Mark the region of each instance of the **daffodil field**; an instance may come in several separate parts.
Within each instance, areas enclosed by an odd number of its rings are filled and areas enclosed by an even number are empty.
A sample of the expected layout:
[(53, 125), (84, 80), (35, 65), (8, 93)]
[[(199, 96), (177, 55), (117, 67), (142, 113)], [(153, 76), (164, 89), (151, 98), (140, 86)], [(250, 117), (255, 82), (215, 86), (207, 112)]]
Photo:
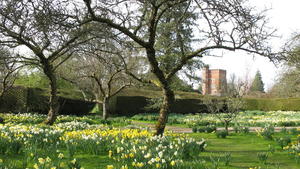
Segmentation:
[[(108, 120), (103, 120), (98, 116), (93, 115), (77, 117), (78, 116), (59, 116), (55, 124), (51, 126), (41, 124), (46, 116), (37, 114), (0, 114), (0, 117), (4, 118), (4, 124), (0, 124), (0, 169), (105, 169), (155, 169), (159, 168), (164, 169), (215, 169), (219, 168), (223, 169), (250, 168), (262, 169), (266, 168), (273, 169), (295, 169), (300, 168), (300, 131), (295, 128), (282, 128), (281, 131), (274, 131), (274, 126), (280, 126), (279, 122), (285, 122), (289, 125), (292, 121), (298, 124), (292, 116), (297, 117), (297, 112), (249, 112), (252, 114), (240, 113), (240, 121), (244, 120), (248, 118), (257, 119), (256, 123), (246, 123), (253, 126), (268, 121), (263, 128), (255, 131), (247, 132), (239, 132), (231, 131), (226, 138), (217, 137), (218, 132), (207, 133), (209, 132), (183, 134), (173, 133), (167, 131), (163, 137), (157, 136), (153, 136), (153, 131), (132, 124), (132, 120), (138, 116), (132, 118), (118, 117), (112, 118)], [(171, 115), (171, 122), (176, 116), (178, 121), (185, 121), (184, 125), (197, 123), (198, 125), (213, 124), (218, 120), (206, 115), (184, 115)], [(198, 121), (193, 121), (191, 117), (199, 117)], [(151, 115), (148, 115), (143, 118), (155, 117)], [(207, 124), (207, 119), (213, 120)], [(277, 118), (274, 113), (278, 113)], [(187, 117), (185, 120), (180, 118)], [(273, 119), (282, 119), (279, 121)]]
[(111, 125), (103, 124), (95, 124), (97, 121), (91, 117), (59, 116), (56, 124), (52, 126), (46, 126), (39, 123), (43, 119), (44, 115), (22, 114), (2, 114), (5, 120), (5, 124), (0, 124), (0, 168), (10, 168), (14, 169), (23, 168), (48, 169), (81, 168), (86, 168), (78, 158), (83, 155), (90, 155), (94, 157), (104, 157), (107, 165), (101, 165), (101, 159), (92, 162), (99, 163), (99, 168), (117, 169), (138, 168), (184, 168), (185, 160), (191, 161), (198, 158), (200, 153), (203, 151), (206, 145), (205, 140), (192, 138), (183, 135), (168, 133), (161, 137), (153, 137), (153, 133), (149, 131), (141, 129), (131, 129), (124, 126), (116, 128)]
[[(292, 111), (271, 111), (267, 112), (261, 111), (246, 111), (239, 113), (236, 119), (231, 122), (231, 126), (239, 125), (240, 126), (246, 126), (251, 127), (249, 126), (259, 127), (257, 126), (263, 127), (267, 124), (270, 124), (274, 126), (300, 126), (300, 112)], [(196, 125), (201, 126), (212, 125), (221, 126), (225, 125), (213, 114), (208, 114), (202, 113), (204, 114), (190, 114), (186, 115), (178, 114), (170, 114), (169, 119), (169, 123), (186, 125), (190, 127)], [(133, 120), (150, 121), (156, 121), (158, 116), (155, 114), (140, 114), (132, 117)]]

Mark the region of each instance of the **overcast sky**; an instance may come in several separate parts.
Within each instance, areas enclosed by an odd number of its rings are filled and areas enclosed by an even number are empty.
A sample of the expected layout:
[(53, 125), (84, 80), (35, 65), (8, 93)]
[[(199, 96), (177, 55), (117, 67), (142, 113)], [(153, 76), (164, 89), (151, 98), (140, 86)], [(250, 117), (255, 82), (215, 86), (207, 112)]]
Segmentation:
[[(261, 56), (254, 57), (251, 55), (246, 55), (245, 53), (237, 52), (229, 52), (224, 54), (224, 56), (220, 58), (215, 58), (209, 57), (202, 59), (205, 63), (210, 65), (211, 68), (220, 69), (227, 69), (227, 78), (233, 73), (241, 77), (245, 76), (246, 72), (250, 72), (250, 77), (253, 78), (257, 70), (261, 70), (263, 80), (265, 84), (265, 88), (268, 89), (275, 83), (276, 76), (280, 73), (282, 68), (274, 66), (268, 59)], [(277, 29), (276, 35), (279, 35), (281, 37), (275, 39), (271, 42), (274, 49), (278, 49), (290, 38), (292, 34), (296, 32), (300, 32), (300, 23), (299, 19), (300, 13), (300, 0), (248, 0), (251, 4), (259, 9), (270, 9), (266, 14), (269, 19), (269, 25)]]

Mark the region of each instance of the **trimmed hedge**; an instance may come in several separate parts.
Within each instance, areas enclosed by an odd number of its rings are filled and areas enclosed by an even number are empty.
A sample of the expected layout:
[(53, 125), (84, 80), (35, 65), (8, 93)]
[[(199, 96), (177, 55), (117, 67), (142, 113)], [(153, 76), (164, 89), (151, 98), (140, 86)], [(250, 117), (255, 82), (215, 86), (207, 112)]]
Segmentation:
[[(141, 113), (149, 112), (150, 113), (157, 113), (160, 111), (157, 109), (150, 109), (149, 111), (149, 107), (146, 111), (145, 107), (149, 104), (149, 98), (141, 96), (118, 96), (113, 106), (112, 104), (111, 107), (115, 107), (115, 111), (110, 111), (114, 114), (123, 115), (133, 115)], [(198, 99), (176, 99), (174, 104), (172, 105), (171, 109), (172, 113), (188, 114), (189, 113), (201, 113), (208, 112), (205, 110), (207, 110), (206, 106), (202, 104), (202, 100)]]
[[(48, 102), (49, 96), (46, 95), (47, 91), (43, 89), (35, 88), (15, 87), (4, 95), (3, 100), (0, 101), (0, 112), (29, 112), (48, 113)], [(159, 109), (155, 108), (151, 109), (145, 109), (149, 103), (149, 98), (142, 96), (117, 96), (112, 98), (110, 102), (110, 110), (112, 114), (117, 115), (133, 115), (146, 112), (153, 113), (158, 113)], [(247, 110), (275, 111), (279, 110), (288, 111), (300, 111), (300, 98), (273, 99), (263, 98), (244, 98), (245, 104), (244, 109)], [(89, 113), (96, 104), (92, 102), (88, 102), (76, 99), (72, 99), (61, 97), (59, 98), (60, 106), (59, 114), (68, 114), (83, 115)], [(176, 99), (175, 104), (172, 105), (171, 110), (172, 113), (179, 113), (183, 114), (192, 113), (207, 113), (207, 109), (203, 102), (203, 98), (199, 98), (197, 99)], [(223, 99), (225, 98), (219, 97), (212, 97), (218, 99)]]
[(0, 101), (0, 112), (26, 112), (27, 94), (27, 89), (23, 87), (15, 87), (13, 88), (12, 88), (5, 93)]
[[(0, 102), (0, 112), (11, 112), (16, 113), (33, 112), (45, 114), (48, 112), (48, 108), (49, 96), (44, 94), (48, 92), (43, 89), (37, 88), (14, 87), (10, 91), (5, 94), (3, 98)], [(89, 113), (94, 107), (96, 103), (81, 100), (65, 98), (63, 97), (59, 97), (59, 103), (60, 105), (59, 114), (64, 114), (83, 115)]]
[(83, 115), (87, 114), (92, 111), (92, 110), (96, 104), (94, 102), (90, 102), (79, 100), (72, 99), (60, 97), (59, 99), (60, 105), (59, 114), (66, 114), (79, 115)]
[(254, 110), (271, 111), (275, 111), (279, 110), (286, 111), (300, 111), (300, 98), (285, 98), (277, 99), (259, 98), (244, 98), (245, 102), (245, 107), (243, 107), (247, 110)]
[[(146, 107), (148, 103), (148, 98), (141, 96), (117, 96), (115, 101), (114, 104), (110, 105), (111, 109), (111, 113), (121, 115), (133, 115), (145, 112), (144, 106), (145, 107)], [(152, 110), (152, 112), (157, 112), (156, 110)]]
[[(300, 111), (300, 98), (285, 98), (279, 99), (257, 98), (244, 98), (245, 104), (243, 108), (245, 110), (251, 110), (272, 111), (276, 111), (280, 110), (287, 111)], [(115, 111), (112, 111), (112, 113), (122, 115), (133, 115), (141, 113), (158, 113), (159, 109), (146, 110), (145, 107), (147, 106), (149, 98), (140, 96), (118, 96), (113, 106)], [(203, 103), (203, 98), (197, 99), (176, 99), (175, 104), (172, 105), (171, 109), (171, 113), (178, 113), (182, 114), (195, 113), (206, 113), (208, 112), (206, 107)], [(221, 97), (217, 98), (215, 99), (225, 99)]]

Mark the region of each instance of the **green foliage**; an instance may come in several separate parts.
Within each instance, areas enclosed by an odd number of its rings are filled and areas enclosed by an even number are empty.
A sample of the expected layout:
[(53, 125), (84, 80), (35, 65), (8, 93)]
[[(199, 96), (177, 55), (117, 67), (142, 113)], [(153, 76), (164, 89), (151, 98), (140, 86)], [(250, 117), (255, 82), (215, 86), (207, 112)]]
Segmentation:
[(216, 131), (217, 129), (218, 128), (214, 125), (209, 125), (205, 126), (194, 126), (193, 125), (192, 130), (195, 134), (197, 132), (202, 133), (206, 132), (207, 133), (212, 133)]
[(245, 133), (246, 134), (250, 132), (249, 127), (242, 126), (238, 125), (235, 125), (234, 128), (234, 132), (237, 133)]
[[(18, 85), (33, 88), (49, 88), (49, 81), (48, 79), (43, 73), (39, 72), (35, 72), (28, 75), (27, 74), (18, 76), (18, 77), (15, 82), (16, 85)], [(66, 89), (73, 90), (77, 89), (74, 85), (60, 78), (59, 77), (57, 81), (58, 89)]]
[(291, 143), (291, 137), (287, 136), (283, 136), (285, 137), (276, 138), (276, 141), (281, 148), (283, 149), (283, 147), (285, 147)]
[(262, 80), (262, 77), (260, 71), (257, 71), (257, 72), (250, 88), (250, 91), (255, 92), (264, 92), (264, 84)]
[(287, 71), (283, 72), (280, 76), (276, 81), (270, 92), (271, 96), (276, 97), (300, 97), (300, 91), (299, 93), (300, 88), (299, 81), (300, 81), (299, 77), (300, 73), (299, 69), (288, 69)]
[[(159, 98), (154, 98), (150, 99), (146, 97), (136, 96), (118, 96), (116, 100), (116, 104), (114, 106), (116, 107), (116, 111), (115, 113), (123, 115), (132, 115), (140, 113), (150, 112), (152, 113), (156, 113), (159, 111), (159, 107), (161, 103)], [(189, 113), (206, 112), (206, 107), (202, 103), (201, 105), (202, 101), (198, 99), (176, 99), (174, 104), (171, 107), (171, 112), (174, 113), (180, 113), (185, 114)]]
[(228, 166), (232, 159), (231, 153), (225, 153), (224, 156), (224, 160), (225, 166)]
[(266, 164), (267, 162), (267, 160), (269, 156), (269, 154), (267, 153), (261, 152), (263, 153), (258, 153), (257, 156), (258, 160), (263, 164)]
[(0, 112), (25, 112), (27, 111), (26, 107), (27, 101), (27, 89), (23, 87), (14, 87), (9, 89), (3, 96), (1, 101), (0, 99)]
[[(48, 91), (44, 89), (36, 88), (14, 87), (5, 94), (0, 104), (0, 112), (30, 112), (47, 113), (48, 107), (49, 96), (47, 95)], [(73, 114), (80, 115), (89, 113), (96, 104), (92, 102), (87, 102), (82, 100), (59, 97), (59, 103), (60, 105), (59, 114)]]
[(171, 80), (171, 88), (176, 91), (194, 92), (192, 91), (194, 91), (192, 87), (183, 80), (178, 77), (179, 76), (174, 76)]
[(287, 98), (283, 99), (269, 98), (245, 98), (243, 99), (245, 102), (244, 109), (247, 110), (252, 110), (271, 111), (275, 111), (279, 110), (286, 111), (300, 111), (300, 99), (298, 98)]
[(266, 125), (260, 132), (259, 130), (259, 135), (261, 135), (263, 137), (268, 140), (273, 140), (273, 136), (275, 132), (274, 129), (274, 127), (270, 125)]
[(188, 2), (184, 2), (179, 5), (174, 6), (174, 10), (167, 10), (163, 16), (162, 15), (161, 21), (158, 25), (157, 30), (157, 40), (155, 48), (159, 51), (158, 54), (158, 60), (161, 64), (160, 63), (160, 68), (166, 73), (173, 69), (174, 65), (178, 64), (181, 58), (183, 51), (187, 52), (191, 50), (191, 45), (193, 34), (192, 26), (196, 24), (195, 23), (197, 16), (192, 9), (186, 7), (190, 4)]
[(216, 134), (217, 138), (226, 138), (229, 134), (227, 130), (219, 130), (215, 132), (217, 133)]

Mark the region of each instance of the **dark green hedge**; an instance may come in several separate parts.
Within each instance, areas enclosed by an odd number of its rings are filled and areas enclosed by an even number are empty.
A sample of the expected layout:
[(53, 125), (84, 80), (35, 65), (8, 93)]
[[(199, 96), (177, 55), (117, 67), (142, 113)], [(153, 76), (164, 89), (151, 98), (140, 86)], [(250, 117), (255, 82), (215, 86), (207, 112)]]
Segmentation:
[[(47, 113), (48, 109), (48, 101), (49, 97), (44, 93), (48, 93), (44, 89), (34, 88), (15, 87), (5, 94), (3, 98), (0, 102), (0, 112), (30, 112)], [(144, 109), (149, 103), (149, 98), (141, 96), (117, 96), (112, 99), (110, 103), (111, 112), (116, 115), (132, 115), (142, 113), (156, 113), (160, 110), (156, 109)], [(276, 111), (276, 110), (293, 111), (300, 111), (300, 98), (273, 99), (263, 98), (244, 98), (245, 104), (243, 109), (247, 110)], [(88, 102), (80, 100), (61, 97), (59, 98), (60, 106), (59, 114), (72, 114), (81, 115), (89, 113), (96, 104), (92, 102)], [(175, 103), (171, 108), (172, 113), (179, 113), (183, 114), (190, 113), (206, 113), (207, 109), (202, 100), (203, 98), (197, 99), (176, 99)], [(225, 98), (213, 97), (220, 100)]]
[(300, 111), (300, 98), (284, 98), (280, 99), (258, 98), (245, 98), (245, 107), (243, 107), (247, 110), (253, 110), (272, 111), (282, 110), (285, 111)]
[[(141, 113), (145, 112), (145, 109), (144, 109), (147, 105), (148, 104), (147, 100), (148, 98), (141, 96), (119, 96), (115, 98), (117, 99), (116, 100), (113, 105), (109, 106), (112, 107), (110, 111), (114, 114), (123, 115), (132, 115)], [(155, 111), (154, 109), (153, 111)]]
[(5, 93), (0, 101), (0, 112), (26, 112), (27, 94), (27, 89), (23, 87), (15, 87), (10, 90), (9, 90)]
[(60, 105), (59, 114), (64, 114), (79, 115), (83, 115), (87, 114), (92, 111), (93, 107), (94, 109), (95, 104), (94, 102), (90, 102), (79, 100), (72, 99), (60, 97), (59, 99)]
[[(148, 109), (150, 108), (145, 109), (145, 108), (149, 103), (149, 98), (141, 96), (118, 96), (114, 105), (110, 105), (114, 108), (115, 106), (115, 111), (112, 111), (112, 113), (120, 115), (133, 115), (141, 113), (158, 113), (159, 109)], [(172, 105), (171, 109), (172, 113), (179, 113), (183, 114), (192, 113), (199, 113), (206, 112), (206, 106), (202, 104), (202, 100), (196, 99), (176, 99), (175, 104)]]
[[(273, 99), (263, 98), (244, 98), (245, 104), (243, 108), (245, 110), (250, 110), (273, 111), (282, 110), (285, 111), (300, 111), (300, 98)], [(142, 113), (157, 113), (158, 109), (149, 110), (144, 108), (147, 106), (148, 102), (147, 103), (148, 98), (140, 96), (118, 96), (114, 105), (116, 110), (112, 112), (114, 113), (124, 115), (132, 115)], [(178, 113), (182, 114), (193, 113), (206, 113), (208, 112), (206, 107), (203, 103), (201, 98), (199, 99), (176, 99), (175, 104), (171, 108), (171, 113)], [(223, 98), (216, 98), (217, 99), (225, 99)]]
[[(14, 87), (5, 94), (3, 98), (0, 102), (0, 112), (12, 112), (16, 113), (21, 112), (21, 113), (26, 112), (35, 112), (45, 114), (48, 112), (48, 107), (49, 97), (44, 93), (48, 92), (43, 89), (35, 88)], [(95, 105), (95, 103), (86, 101), (67, 98), (59, 97), (59, 103), (60, 105), (59, 114), (66, 114), (81, 115), (89, 113)]]

